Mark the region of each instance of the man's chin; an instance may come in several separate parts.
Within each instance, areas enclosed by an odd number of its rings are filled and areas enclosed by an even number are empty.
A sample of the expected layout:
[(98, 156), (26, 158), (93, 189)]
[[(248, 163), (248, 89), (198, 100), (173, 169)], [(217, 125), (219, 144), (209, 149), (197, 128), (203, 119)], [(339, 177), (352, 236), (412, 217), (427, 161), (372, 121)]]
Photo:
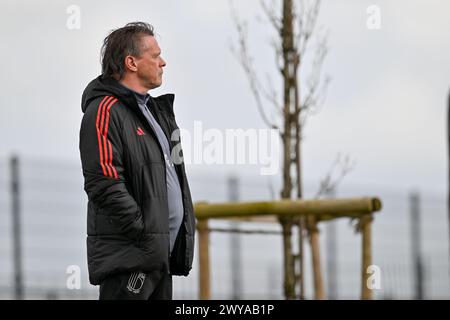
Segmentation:
[(153, 84), (150, 88), (149, 90), (155, 89), (161, 86), (162, 83), (158, 83), (160, 84)]

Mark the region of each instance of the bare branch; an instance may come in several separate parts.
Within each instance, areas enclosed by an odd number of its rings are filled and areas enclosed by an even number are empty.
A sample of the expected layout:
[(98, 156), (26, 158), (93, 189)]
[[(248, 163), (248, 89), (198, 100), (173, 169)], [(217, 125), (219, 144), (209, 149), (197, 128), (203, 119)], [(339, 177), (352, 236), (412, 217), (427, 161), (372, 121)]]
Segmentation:
[(274, 39), (271, 39), (270, 44), (271, 45), (275, 52), (275, 63), (281, 75), (283, 75), (283, 57), (282, 50), (280, 42), (278, 42)]
[(269, 6), (264, 0), (261, 0), (260, 2), (263, 9), (269, 21), (273, 27), (274, 27), (278, 34), (281, 34), (282, 24), (282, 22), (280, 18), (276, 16), (275, 11), (276, 13), (275, 2), (276, 1), (272, 1), (272, 4), (270, 9)]
[(231, 4), (231, 12), (238, 34), (238, 39), (239, 51), (232, 47), (230, 48), (232, 52), (237, 59), (240, 63), (244, 70), (247, 76), (250, 86), (252, 92), (255, 98), (258, 109), (262, 118), (266, 125), (271, 128), (279, 130), (278, 126), (271, 122), (267, 116), (265, 112), (261, 98), (260, 92), (262, 87), (259, 82), (253, 65), (253, 60), (250, 56), (248, 52), (247, 45), (247, 26), (246, 22), (241, 22), (234, 7)]
[(328, 75), (326, 75), (324, 80), (322, 83), (321, 89), (318, 92), (316, 98), (313, 99), (310, 106), (310, 114), (312, 115), (317, 113), (323, 108), (325, 100), (326, 100), (326, 92), (331, 79)]
[(266, 78), (270, 92), (270, 93), (264, 90), (263, 92), (267, 100), (269, 100), (277, 110), (279, 112), (280, 112), (282, 115), (283, 111), (278, 99), (277, 92), (274, 88), (273, 81), (272, 83), (272, 78), (267, 72), (266, 74)]
[(313, 99), (321, 79), (321, 71), (324, 60), (328, 51), (327, 44), (327, 35), (324, 35), (318, 42), (316, 49), (311, 73), (307, 79), (308, 94), (306, 97), (302, 107), (309, 107), (308, 103)]
[(268, 177), (268, 185), (269, 193), (271, 197), (272, 201), (276, 200), (276, 196), (275, 191), (274, 184), (271, 178), (270, 177), (269, 175)]
[(318, 42), (313, 62), (312, 70), (306, 82), (307, 92), (306, 97), (302, 100), (300, 111), (302, 115), (300, 121), (303, 127), (306, 125), (306, 121), (309, 116), (317, 113), (324, 104), (327, 89), (330, 79), (327, 75), (323, 81), (321, 81), (323, 62), (328, 51), (327, 42), (327, 35), (324, 35)]
[[(330, 192), (335, 191), (338, 185), (348, 173), (352, 171), (356, 165), (355, 161), (350, 161), (350, 158), (347, 154), (343, 160), (341, 160), (341, 156), (339, 152), (336, 158), (331, 167), (329, 171), (323, 179), (321, 180), (319, 188), (315, 196), (316, 199), (325, 194)], [(340, 172), (337, 177), (333, 181), (333, 175), (336, 167), (340, 167)]]
[(313, 4), (309, 1), (305, 4), (305, 0), (300, 0), (300, 13), (295, 15), (298, 16), (298, 22), (299, 30), (296, 36), (296, 46), (298, 49), (300, 56), (303, 56), (306, 51), (308, 43), (314, 31), (316, 24), (320, 7), (321, 0), (313, 0)]

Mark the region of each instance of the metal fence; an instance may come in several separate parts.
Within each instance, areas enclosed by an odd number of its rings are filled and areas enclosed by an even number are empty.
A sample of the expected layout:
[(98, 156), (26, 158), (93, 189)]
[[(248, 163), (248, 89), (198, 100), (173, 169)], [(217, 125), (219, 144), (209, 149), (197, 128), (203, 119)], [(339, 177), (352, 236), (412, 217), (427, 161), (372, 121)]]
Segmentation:
[[(91, 286), (88, 281), (86, 257), (86, 199), (80, 165), (75, 160), (71, 162), (51, 159), (20, 158), (19, 176), (20, 190), (19, 196), (22, 249), (22, 276), (25, 299), (98, 299), (98, 287)], [(251, 235), (220, 233), (212, 233), (210, 237), (212, 290), (212, 299), (230, 299), (236, 296), (241, 299), (283, 299), (282, 288), (282, 240), (279, 234)], [(381, 288), (375, 290), (375, 299), (411, 299), (417, 296), (417, 278), (413, 259), (410, 190), (392, 190), (369, 185), (340, 188), (336, 196), (378, 195), (383, 201), (383, 210), (375, 215), (373, 227), (373, 262), (381, 269)], [(445, 195), (424, 192), (420, 194), (420, 215), (421, 247), (423, 266), (423, 298), (428, 299), (449, 299), (450, 293), (447, 204)], [(334, 222), (332, 248), (326, 238), (332, 236), (328, 224), (318, 224), (321, 231), (321, 256), (327, 292), (335, 299), (360, 299), (360, 240), (347, 218)], [(0, 163), (0, 299), (15, 299), (11, 179), (10, 159), (1, 158)], [(227, 201), (229, 196), (227, 190), (227, 174), (201, 172), (187, 168), (194, 200)], [(267, 179), (259, 176), (239, 178), (239, 200), (260, 200), (273, 198), (273, 190), (278, 190), (279, 184), (275, 179), (269, 184)], [(198, 263), (195, 259), (190, 277), (175, 277), (174, 282), (174, 299), (198, 299)], [(311, 299), (313, 295), (310, 250), (306, 245), (305, 278), (306, 298)], [(71, 275), (68, 271), (68, 266), (79, 266), (81, 273), (81, 289), (68, 289), (67, 282)], [(282, 231), (277, 224), (240, 223), (238, 228)], [(210, 222), (213, 227), (229, 227), (230, 222)], [(313, 194), (314, 185), (305, 183), (305, 195)], [(232, 263), (235, 254), (240, 254), (239, 267)], [(233, 278), (239, 282), (239, 292), (236, 292), (236, 283)]]

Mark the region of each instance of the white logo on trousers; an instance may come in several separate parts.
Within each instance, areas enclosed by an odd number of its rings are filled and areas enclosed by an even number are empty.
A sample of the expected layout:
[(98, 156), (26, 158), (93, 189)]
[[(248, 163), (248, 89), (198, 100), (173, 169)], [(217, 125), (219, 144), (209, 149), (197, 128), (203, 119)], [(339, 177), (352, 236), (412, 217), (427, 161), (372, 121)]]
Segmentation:
[(127, 287), (128, 290), (136, 294), (140, 293), (140, 291), (144, 283), (146, 277), (145, 273), (140, 272), (138, 273), (132, 273), (129, 279)]

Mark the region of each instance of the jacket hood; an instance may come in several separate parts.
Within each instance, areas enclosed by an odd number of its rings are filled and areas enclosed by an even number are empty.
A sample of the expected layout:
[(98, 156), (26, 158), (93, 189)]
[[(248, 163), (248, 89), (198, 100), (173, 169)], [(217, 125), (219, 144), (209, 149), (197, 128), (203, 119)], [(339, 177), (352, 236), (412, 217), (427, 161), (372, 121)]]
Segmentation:
[[(91, 101), (95, 100), (96, 98), (108, 95), (116, 97), (119, 101), (128, 106), (137, 110), (139, 110), (135, 96), (133, 92), (125, 87), (120, 85), (118, 81), (112, 78), (104, 78), (100, 75), (89, 83), (82, 94), (81, 106), (83, 114), (86, 111)], [(174, 94), (166, 94), (155, 98), (151, 97), (150, 100), (156, 100), (157, 104), (156, 104), (160, 109), (173, 115), (173, 108)]]

